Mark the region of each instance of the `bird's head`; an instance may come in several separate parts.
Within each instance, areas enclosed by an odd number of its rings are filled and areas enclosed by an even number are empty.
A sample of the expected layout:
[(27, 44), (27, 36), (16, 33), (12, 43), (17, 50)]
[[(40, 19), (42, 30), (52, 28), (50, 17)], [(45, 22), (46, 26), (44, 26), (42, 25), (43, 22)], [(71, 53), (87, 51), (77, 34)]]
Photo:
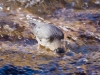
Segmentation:
[(58, 45), (58, 47), (54, 49), (54, 52), (58, 54), (64, 54), (66, 52), (66, 48), (65, 45), (66, 43), (63, 38), (59, 43), (57, 41), (56, 45)]
[(65, 51), (64, 48), (58, 48), (54, 50), (57, 54), (61, 54), (66, 52)]

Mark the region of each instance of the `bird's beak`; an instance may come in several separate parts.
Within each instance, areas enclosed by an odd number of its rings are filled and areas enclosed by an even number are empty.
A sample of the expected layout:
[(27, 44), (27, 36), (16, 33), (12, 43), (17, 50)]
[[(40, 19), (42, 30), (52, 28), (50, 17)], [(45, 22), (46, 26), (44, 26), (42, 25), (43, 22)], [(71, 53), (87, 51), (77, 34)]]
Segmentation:
[(58, 54), (65, 53), (65, 52), (64, 48), (58, 48), (54, 50), (56, 51), (55, 52)]

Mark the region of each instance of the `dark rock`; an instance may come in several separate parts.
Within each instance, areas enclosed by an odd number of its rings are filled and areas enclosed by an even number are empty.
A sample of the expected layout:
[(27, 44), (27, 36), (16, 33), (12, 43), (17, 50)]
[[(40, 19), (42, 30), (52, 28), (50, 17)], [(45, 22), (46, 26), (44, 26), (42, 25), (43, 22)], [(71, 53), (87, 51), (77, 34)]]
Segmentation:
[(82, 58), (77, 61), (77, 65), (82, 65), (87, 63), (89, 61), (85, 58)]
[(88, 74), (84, 73), (76, 72), (75, 75), (86, 75)]
[(65, 54), (68, 56), (74, 56), (74, 52), (70, 51)]
[(0, 69), (0, 75), (6, 75), (5, 71), (1, 68)]
[(50, 71), (55, 71), (57, 67), (53, 65), (52, 65), (49, 70)]

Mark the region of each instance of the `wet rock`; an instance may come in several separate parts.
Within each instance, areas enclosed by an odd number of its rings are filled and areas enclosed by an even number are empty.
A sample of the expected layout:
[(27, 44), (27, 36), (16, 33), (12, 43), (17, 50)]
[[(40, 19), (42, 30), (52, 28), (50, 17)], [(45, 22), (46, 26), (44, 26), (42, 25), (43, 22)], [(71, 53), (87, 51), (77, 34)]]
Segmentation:
[(74, 66), (77, 62), (76, 61), (72, 61), (68, 64), (73, 64)]
[(78, 47), (74, 50), (74, 51), (78, 53), (81, 52), (79, 53), (87, 54), (88, 52), (88, 46), (83, 46), (85, 45)]
[(40, 64), (38, 68), (42, 70), (43, 70), (47, 69), (45, 68), (46, 64)]
[(65, 74), (59, 73), (61, 74), (57, 74), (60, 75), (67, 75)]
[(10, 65), (6, 65), (1, 68), (0, 69), (0, 74), (5, 75), (11, 74), (12, 75), (20, 75), (18, 74), (23, 75), (30, 75), (42, 73), (42, 72), (38, 70), (34, 70), (29, 67), (23, 66), (25, 67), (21, 67)]
[(84, 69), (79, 67), (77, 67), (77, 72), (80, 73), (84, 73)]
[(86, 73), (82, 73), (79, 72), (75, 73), (75, 75), (88, 75)]
[(85, 58), (81, 58), (77, 61), (77, 65), (82, 65), (87, 63), (89, 61)]
[(4, 68), (3, 69), (6, 74), (15, 74), (16, 75), (18, 71), (15, 69), (17, 68), (12, 65), (6, 65), (2, 67)]
[(54, 71), (55, 73), (55, 71), (60, 69), (59, 66), (59, 64), (54, 62), (50, 62), (49, 65), (49, 71), (52, 72)]
[(66, 75), (74, 75), (74, 73), (66, 72), (68, 73), (63, 73)]
[(1, 59), (0, 57), (0, 61), (3, 61), (2, 57)]
[(61, 67), (59, 67), (58, 70), (63, 71), (63, 68)]
[(24, 39), (24, 43), (26, 44), (33, 45), (34, 45), (38, 42), (34, 39)]
[(70, 51), (65, 54), (68, 56), (74, 56), (74, 52)]
[(2, 75), (6, 75), (5, 71), (1, 68), (0, 69), (0, 74)]
[(87, 70), (88, 75), (99, 75), (97, 71), (96, 73), (94, 70), (94, 72), (91, 70)]
[(57, 67), (53, 65), (52, 65), (49, 70), (50, 71), (55, 71)]

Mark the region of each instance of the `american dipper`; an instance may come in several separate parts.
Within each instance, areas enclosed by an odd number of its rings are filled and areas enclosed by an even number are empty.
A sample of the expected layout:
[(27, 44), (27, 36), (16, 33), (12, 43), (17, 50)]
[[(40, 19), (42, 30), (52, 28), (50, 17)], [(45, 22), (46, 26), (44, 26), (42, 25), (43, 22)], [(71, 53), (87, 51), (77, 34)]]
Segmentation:
[(36, 21), (34, 21), (31, 23), (33, 27), (32, 31), (35, 36), (37, 41), (38, 41), (38, 45), (41, 45), (47, 48), (48, 48), (53, 51), (56, 51), (56, 53), (60, 53), (59, 52), (63, 53), (64, 52), (64, 48), (62, 46), (62, 40), (64, 39), (64, 35), (62, 31), (58, 28), (52, 24), (45, 23)]

